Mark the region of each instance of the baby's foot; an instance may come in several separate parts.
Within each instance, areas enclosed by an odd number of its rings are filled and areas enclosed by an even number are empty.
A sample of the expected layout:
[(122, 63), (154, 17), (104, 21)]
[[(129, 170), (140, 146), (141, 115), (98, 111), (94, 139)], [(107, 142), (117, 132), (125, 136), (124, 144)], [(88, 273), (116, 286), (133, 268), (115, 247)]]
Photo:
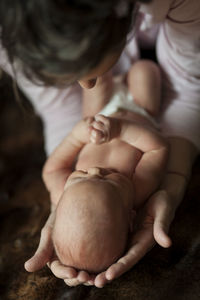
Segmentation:
[(111, 128), (110, 123), (110, 119), (102, 115), (96, 115), (95, 118), (95, 120), (91, 123), (90, 128), (90, 141), (95, 144), (101, 144), (109, 141), (110, 139), (110, 130)]

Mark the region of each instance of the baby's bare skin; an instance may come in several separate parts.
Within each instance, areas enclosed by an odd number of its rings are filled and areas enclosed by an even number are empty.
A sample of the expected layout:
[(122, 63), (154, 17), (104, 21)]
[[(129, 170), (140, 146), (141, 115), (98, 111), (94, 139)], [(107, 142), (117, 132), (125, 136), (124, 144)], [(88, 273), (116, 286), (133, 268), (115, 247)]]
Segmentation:
[[(142, 156), (142, 152), (138, 148), (134, 147), (127, 143), (123, 141), (118, 137), (115, 138), (108, 142), (104, 143), (98, 144), (95, 138), (93, 143), (89, 143), (84, 146), (80, 153), (76, 166), (76, 170), (86, 170), (91, 167), (97, 166), (103, 168), (109, 168), (114, 169), (121, 173), (127, 176), (132, 180), (133, 175), (136, 167), (138, 163)], [(142, 125), (147, 126), (153, 130), (153, 126), (151, 122), (144, 117), (136, 113), (130, 112), (125, 110), (116, 113), (111, 116), (113, 118), (120, 119), (118, 120), (128, 121), (134, 124), (136, 123)], [(114, 128), (111, 130), (114, 131)]]
[[(161, 136), (153, 129), (149, 129), (135, 122), (123, 118), (106, 117), (98, 114), (95, 118), (89, 118), (79, 123), (65, 141), (64, 148), (71, 159), (76, 152), (75, 147), (79, 148), (79, 155), (75, 171), (71, 173), (66, 182), (63, 193), (57, 205), (56, 216), (53, 232), (53, 240), (57, 255), (62, 263), (66, 265), (91, 272), (98, 272), (103, 271), (113, 263), (121, 256), (126, 246), (128, 234), (131, 227), (131, 211), (139, 205), (157, 188), (164, 171), (167, 155), (167, 145)], [(144, 118), (139, 118), (142, 124)], [(71, 154), (68, 150), (72, 147)]]
[[(92, 167), (97, 166), (103, 168), (108, 168), (116, 170), (126, 176), (131, 180), (136, 192), (136, 199), (134, 199), (134, 205), (141, 205), (152, 192), (158, 186), (160, 179), (164, 173), (167, 151), (167, 146), (166, 142), (153, 127), (151, 122), (144, 117), (135, 113), (122, 111), (117, 113), (110, 118), (105, 117), (100, 115), (96, 117), (97, 121), (92, 122), (90, 141), (94, 142), (86, 144), (81, 151), (76, 166), (76, 170), (87, 170)], [(146, 168), (146, 174), (139, 175), (143, 171), (138, 170), (139, 180), (138, 179), (135, 170), (144, 153), (144, 149), (140, 149), (141, 144), (148, 145), (147, 136), (150, 138), (148, 147), (158, 147), (154, 149), (154, 162), (156, 163), (156, 154), (159, 159), (159, 165), (155, 166), (158, 171), (156, 180), (151, 180), (151, 178), (145, 178), (148, 173)], [(134, 146), (135, 141), (130, 138), (122, 138), (123, 134), (122, 132), (121, 135), (117, 132), (118, 128), (122, 124), (127, 131), (128, 126), (131, 133), (131, 127), (135, 132), (135, 140), (139, 137), (140, 141), (140, 146)], [(114, 133), (117, 137), (107, 136)], [(155, 146), (150, 143), (159, 143)], [(161, 159), (159, 152), (164, 156)], [(151, 150), (148, 155), (153, 155)], [(148, 158), (150, 163), (151, 158)], [(143, 177), (144, 181), (140, 179)], [(154, 168), (151, 167), (153, 172)], [(140, 192), (141, 189), (144, 192)], [(156, 153), (157, 150), (158, 156)]]
[[(54, 205), (57, 205), (62, 194), (67, 177), (72, 173), (74, 162), (78, 154), (79, 156), (75, 169), (86, 171), (92, 167), (102, 167), (116, 170), (129, 178), (134, 186), (136, 196), (134, 200), (135, 205), (141, 205), (153, 192), (157, 188), (164, 173), (167, 161), (168, 149), (166, 140), (154, 129), (125, 119), (98, 116), (96, 120), (92, 118), (80, 121), (51, 156), (44, 169), (44, 180), (49, 187), (50, 185), (51, 200)], [(103, 139), (99, 142), (99, 136), (105, 138), (106, 143), (102, 143)], [(63, 171), (67, 175), (63, 178)], [(94, 133), (96, 136), (96, 142), (94, 139)], [(142, 124), (143, 119), (139, 120)], [(65, 163), (65, 169), (62, 168)]]

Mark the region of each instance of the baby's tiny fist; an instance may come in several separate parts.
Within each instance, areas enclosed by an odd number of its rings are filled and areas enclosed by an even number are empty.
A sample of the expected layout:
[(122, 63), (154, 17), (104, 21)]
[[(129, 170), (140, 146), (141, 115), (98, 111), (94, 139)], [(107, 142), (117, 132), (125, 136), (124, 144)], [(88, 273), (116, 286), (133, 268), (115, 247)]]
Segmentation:
[(95, 144), (100, 144), (104, 142), (105, 140), (105, 138), (103, 132), (100, 131), (94, 128), (91, 130), (90, 141)]
[(92, 121), (93, 123), (95, 119), (93, 118), (95, 117), (88, 117), (84, 118), (84, 119), (87, 124), (87, 125), (91, 125), (92, 123)]

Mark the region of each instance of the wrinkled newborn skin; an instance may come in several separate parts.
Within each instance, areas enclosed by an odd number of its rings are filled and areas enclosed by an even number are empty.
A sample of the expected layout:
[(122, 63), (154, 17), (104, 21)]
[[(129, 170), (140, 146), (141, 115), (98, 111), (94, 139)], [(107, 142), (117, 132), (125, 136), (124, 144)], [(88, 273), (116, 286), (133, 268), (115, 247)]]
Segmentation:
[(91, 273), (98, 273), (104, 270), (122, 256), (127, 244), (128, 233), (130, 228), (133, 192), (132, 184), (126, 179), (122, 185), (122, 175), (114, 183), (103, 180), (97, 177), (81, 180), (74, 177), (71, 184), (66, 184), (66, 187), (57, 207), (56, 216), (53, 232), (53, 242), (56, 253), (61, 262), (65, 265), (75, 267), (76, 269), (85, 270)]

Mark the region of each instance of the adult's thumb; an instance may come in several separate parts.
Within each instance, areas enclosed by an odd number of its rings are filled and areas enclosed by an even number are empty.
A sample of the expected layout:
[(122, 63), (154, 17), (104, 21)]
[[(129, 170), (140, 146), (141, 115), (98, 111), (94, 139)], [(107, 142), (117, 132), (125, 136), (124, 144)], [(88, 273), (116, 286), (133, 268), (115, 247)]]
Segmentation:
[(38, 248), (33, 256), (29, 260), (25, 262), (24, 266), (27, 271), (30, 272), (34, 272), (38, 270), (39, 270), (45, 266), (47, 262), (51, 259), (53, 251), (53, 247), (51, 237), (51, 229), (47, 226), (42, 229), (40, 241)]
[(49, 260), (49, 258), (45, 255), (46, 254), (41, 252), (36, 254), (27, 261), (25, 262), (24, 267), (26, 270), (26, 271), (30, 272), (34, 272), (39, 270), (44, 267)]
[(170, 205), (167, 193), (164, 192), (157, 196), (159, 197), (156, 202), (153, 231), (154, 237), (157, 243), (161, 246), (165, 248), (167, 248), (171, 246), (172, 242), (168, 234), (169, 228), (172, 221), (174, 217), (174, 213)]

